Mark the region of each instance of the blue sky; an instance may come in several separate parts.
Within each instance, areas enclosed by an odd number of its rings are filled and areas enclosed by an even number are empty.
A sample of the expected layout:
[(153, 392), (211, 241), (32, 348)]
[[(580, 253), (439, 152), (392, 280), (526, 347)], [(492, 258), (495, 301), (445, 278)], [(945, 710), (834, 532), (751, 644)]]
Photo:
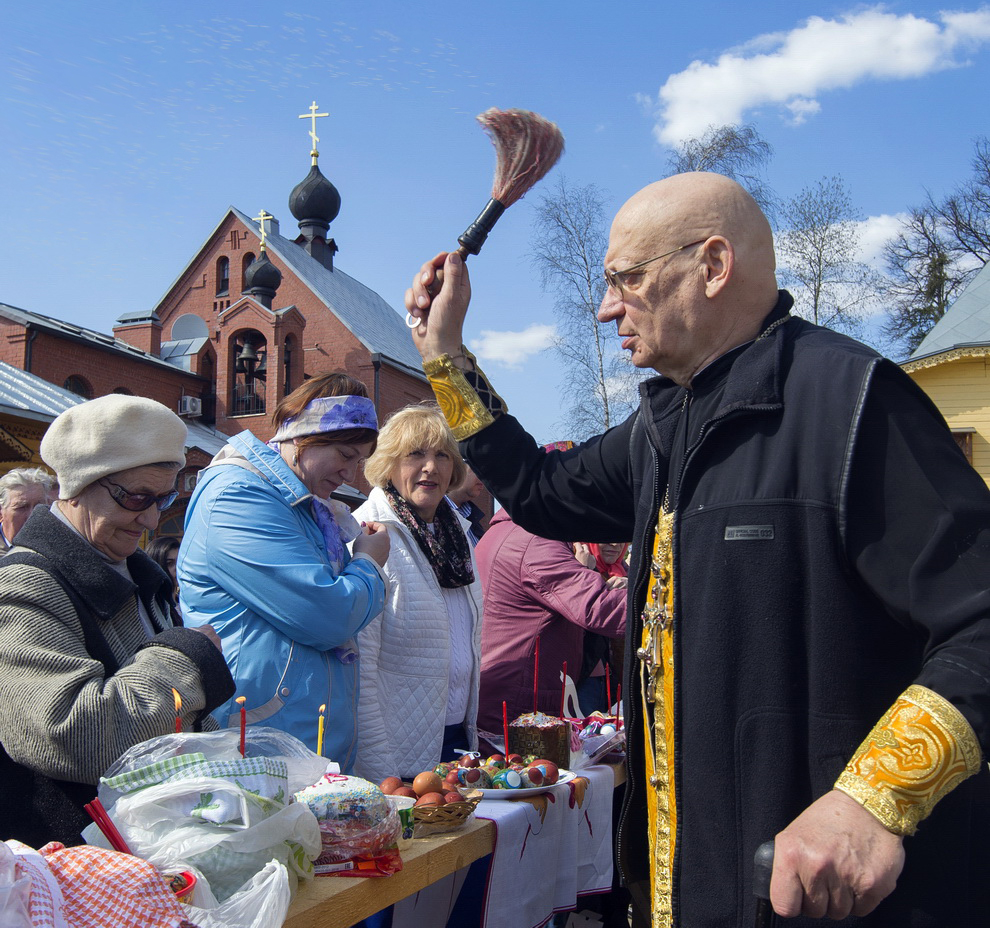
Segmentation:
[[(520, 2), (450, 5), (407, 2), (323, 3), (74, 3), (58, 0), (7, 9), (0, 45), (0, 171), (5, 225), (0, 301), (109, 332), (120, 314), (155, 305), (231, 204), (254, 216), (264, 207), (292, 231), (287, 195), (309, 169), (308, 121), (298, 119), (314, 99), (331, 116), (319, 121), (321, 168), (342, 193), (342, 211), (330, 230), (340, 249), (336, 263), (400, 309), (403, 290), (420, 262), (455, 241), (490, 195), (494, 153), (473, 117), (490, 106), (531, 108), (561, 125), (568, 147), (558, 168), (571, 184), (597, 183), (614, 209), (640, 187), (664, 175), (671, 145), (712, 123), (751, 122), (776, 149), (767, 180), (785, 198), (826, 175), (841, 174), (862, 217), (865, 258), (875, 255), (898, 215), (923, 200), (927, 189), (938, 197), (969, 177), (974, 137), (990, 133), (990, 6), (964, 1), (947, 9), (930, 3), (705, 3), (703, 7), (654, 3)], [(555, 320), (529, 256), (534, 192), (508, 211), (471, 267), (475, 296), (467, 337), (511, 409), (542, 441), (560, 437), (559, 367), (543, 346)]]

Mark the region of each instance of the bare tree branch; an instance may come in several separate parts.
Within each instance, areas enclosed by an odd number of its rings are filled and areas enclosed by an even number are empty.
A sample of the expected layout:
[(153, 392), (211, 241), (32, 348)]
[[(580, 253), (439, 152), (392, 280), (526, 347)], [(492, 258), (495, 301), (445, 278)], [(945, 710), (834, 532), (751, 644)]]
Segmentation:
[(889, 276), (887, 295), (890, 302), (889, 318), (883, 329), (886, 335), (897, 340), (909, 353), (916, 349), (931, 329), (961, 293), (969, 281), (990, 258), (990, 142), (985, 136), (975, 140), (971, 178), (942, 200), (936, 200), (930, 193), (924, 206), (913, 208), (897, 235), (886, 244), (884, 252)]
[(559, 176), (556, 188), (543, 193), (537, 206), (532, 243), (534, 264), (539, 269), (544, 290), (554, 294), (558, 333), (552, 346), (564, 362), (565, 376), (562, 390), (568, 408), (560, 425), (568, 430), (568, 438), (584, 438), (615, 425), (630, 413), (635, 402), (635, 394), (629, 384), (630, 364), (623, 360), (614, 327), (604, 325), (597, 320), (597, 312), (604, 295), (605, 285), (602, 273), (607, 244), (607, 217), (603, 193), (596, 186), (569, 187), (564, 176)]
[(714, 126), (710, 125), (701, 136), (683, 141), (667, 161), (671, 174), (699, 171), (716, 172), (732, 178), (745, 187), (773, 222), (778, 209), (777, 197), (762, 176), (773, 155), (773, 150), (752, 125), (739, 126), (731, 125)]
[(778, 277), (785, 286), (794, 291), (797, 310), (817, 324), (857, 334), (861, 331), (865, 313), (883, 291), (882, 277), (858, 260), (859, 244), (858, 219), (841, 177), (833, 176), (806, 188), (784, 205), (781, 211), (782, 232), (777, 236)]

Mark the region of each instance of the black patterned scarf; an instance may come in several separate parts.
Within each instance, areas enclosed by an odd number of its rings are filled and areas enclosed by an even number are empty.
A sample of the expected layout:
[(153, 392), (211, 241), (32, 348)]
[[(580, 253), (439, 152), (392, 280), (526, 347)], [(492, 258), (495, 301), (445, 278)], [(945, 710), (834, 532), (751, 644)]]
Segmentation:
[(434, 531), (430, 531), (427, 524), (389, 482), (383, 489), (389, 503), (399, 519), (410, 531), (428, 560), (442, 588), (458, 588), (474, 582), (469, 545), (464, 532), (454, 511), (445, 499), (440, 502), (434, 520)]

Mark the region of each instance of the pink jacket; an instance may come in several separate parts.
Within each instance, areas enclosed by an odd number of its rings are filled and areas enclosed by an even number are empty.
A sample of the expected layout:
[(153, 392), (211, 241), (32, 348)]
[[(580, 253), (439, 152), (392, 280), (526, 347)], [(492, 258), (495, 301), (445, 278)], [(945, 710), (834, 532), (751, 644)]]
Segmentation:
[(502, 732), (502, 700), (506, 700), (510, 723), (516, 716), (533, 710), (534, 643), (540, 635), (538, 709), (556, 716), (560, 710), (562, 663), (567, 660), (569, 675), (576, 679), (582, 665), (584, 629), (615, 638), (625, 634), (626, 589), (609, 590), (600, 574), (579, 564), (568, 543), (540, 538), (517, 526), (503, 509), (497, 513), (475, 550), (483, 591), (482, 656), (478, 729), (495, 733)]

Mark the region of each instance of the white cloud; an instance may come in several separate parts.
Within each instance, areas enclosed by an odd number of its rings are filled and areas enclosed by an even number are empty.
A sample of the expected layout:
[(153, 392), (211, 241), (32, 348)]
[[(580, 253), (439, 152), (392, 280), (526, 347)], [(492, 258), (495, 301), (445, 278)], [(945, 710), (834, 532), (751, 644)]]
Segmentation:
[[(769, 105), (783, 107), (795, 124), (820, 110), (819, 95), (831, 90), (846, 89), (867, 80), (912, 80), (942, 70), (965, 65), (965, 54), (990, 41), (990, 6), (970, 12), (940, 12), (932, 21), (913, 14), (895, 15), (878, 6), (830, 19), (813, 16), (791, 31), (763, 35), (720, 55), (715, 64), (694, 60), (684, 71), (670, 76), (660, 90), (653, 110), (658, 120), (654, 132), (660, 142), (668, 146), (702, 134), (709, 125), (740, 124), (749, 110)], [(640, 104), (650, 99), (638, 94)]]
[(519, 369), (528, 357), (549, 347), (556, 334), (555, 326), (544, 324), (534, 324), (519, 332), (482, 330), (480, 339), (472, 339), (469, 343), (470, 350), (484, 361), (494, 361), (512, 369)]
[(909, 215), (905, 213), (892, 214), (886, 214), (870, 217), (858, 224), (860, 251), (860, 260), (880, 272), (884, 272), (883, 248), (886, 242), (899, 232), (903, 223), (909, 219)]

